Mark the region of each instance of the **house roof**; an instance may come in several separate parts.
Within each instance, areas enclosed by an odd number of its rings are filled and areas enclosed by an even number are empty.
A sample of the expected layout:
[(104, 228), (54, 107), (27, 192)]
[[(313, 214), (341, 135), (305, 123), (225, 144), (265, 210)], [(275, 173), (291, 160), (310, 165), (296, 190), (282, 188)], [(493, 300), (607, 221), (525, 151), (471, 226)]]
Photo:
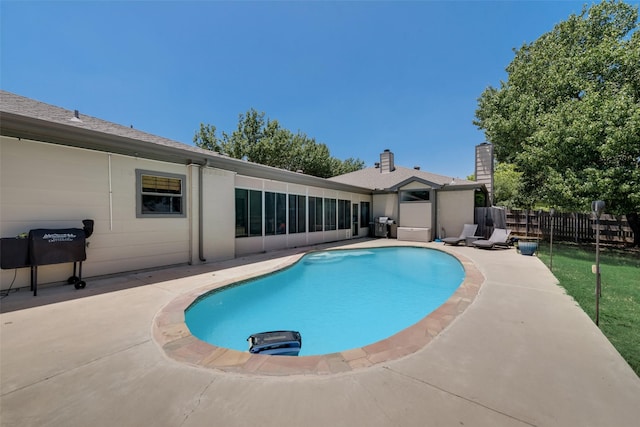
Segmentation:
[(371, 189), (339, 181), (332, 181), (321, 178), (227, 157), (214, 152), (151, 134), (62, 108), (41, 102), (5, 91), (0, 90), (0, 135), (120, 154), (181, 164), (200, 164), (227, 170), (243, 175), (356, 193), (371, 194)]
[(420, 182), (433, 188), (438, 189), (445, 190), (481, 188), (483, 185), (473, 181), (441, 175), (435, 174), (429, 172), (397, 166), (395, 166), (394, 170), (389, 172), (383, 172), (383, 169), (379, 167), (372, 167), (345, 174), (330, 178), (333, 181), (364, 187), (370, 188), (375, 191), (396, 191), (401, 187), (411, 182)]

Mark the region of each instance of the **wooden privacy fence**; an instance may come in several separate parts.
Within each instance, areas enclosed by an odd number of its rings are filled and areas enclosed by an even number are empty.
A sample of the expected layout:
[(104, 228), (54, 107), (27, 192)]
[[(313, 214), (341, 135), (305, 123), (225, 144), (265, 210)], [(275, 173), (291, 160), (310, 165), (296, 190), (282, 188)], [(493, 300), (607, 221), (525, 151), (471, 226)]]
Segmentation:
[[(548, 212), (544, 211), (511, 210), (506, 208), (506, 227), (512, 230), (512, 235), (523, 237), (535, 237), (543, 239), (549, 239), (552, 221), (553, 221), (553, 234), (554, 240), (559, 240), (579, 242), (596, 242), (596, 220), (594, 215), (590, 213), (555, 213), (552, 218)], [(604, 243), (618, 244), (633, 243), (634, 235), (624, 215), (618, 216), (607, 214), (603, 214), (600, 219), (600, 240)]]

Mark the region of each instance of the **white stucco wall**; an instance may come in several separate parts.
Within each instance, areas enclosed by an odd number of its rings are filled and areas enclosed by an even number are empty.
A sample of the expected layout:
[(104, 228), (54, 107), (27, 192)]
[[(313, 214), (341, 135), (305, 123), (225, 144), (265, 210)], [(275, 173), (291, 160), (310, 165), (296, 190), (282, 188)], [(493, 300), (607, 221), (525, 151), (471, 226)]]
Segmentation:
[(399, 227), (427, 227), (433, 229), (432, 222), (432, 204), (429, 202), (415, 202), (411, 203), (400, 203), (400, 218)]
[[(235, 258), (235, 210), (231, 207), (235, 206), (235, 195), (234, 184), (236, 175), (232, 172), (213, 168), (203, 168), (203, 242), (204, 258), (208, 261), (216, 261)], [(194, 247), (195, 259), (199, 258)], [(198, 220), (194, 214), (194, 221)], [(196, 213), (198, 208), (194, 206)], [(195, 240), (197, 244), (197, 235)]]
[[(201, 166), (176, 164), (8, 137), (0, 137), (0, 237), (14, 237), (35, 228), (82, 228), (82, 219), (94, 219), (94, 233), (88, 240), (87, 259), (83, 264), (83, 277), (90, 284), (89, 277), (191, 262), (199, 264), (199, 175)], [(202, 167), (203, 237), (203, 256), (207, 262), (232, 258), (239, 255), (352, 238), (352, 229), (246, 238), (235, 238), (235, 187), (347, 200), (352, 204), (366, 201), (375, 207), (370, 195), (345, 192), (244, 176), (225, 170)], [(172, 218), (136, 217), (136, 170), (184, 175), (185, 216)], [(65, 281), (72, 273), (72, 263), (38, 267), (38, 285)], [(0, 270), (0, 288), (29, 286), (29, 268)], [(358, 236), (366, 236), (368, 223), (360, 225)]]
[(416, 181), (412, 182), (410, 182), (400, 188), (400, 190), (421, 190), (425, 189), (429, 190), (433, 187), (426, 185), (422, 182)]
[(374, 217), (381, 216), (388, 216), (396, 220), (399, 227), (430, 228), (432, 238), (445, 237), (441, 229), (446, 230), (446, 236), (459, 235), (464, 223), (473, 223), (474, 213), (474, 190), (435, 191), (423, 182), (411, 182), (399, 189), (400, 194), (403, 190), (431, 190), (431, 200), (423, 202), (398, 202), (399, 195), (393, 194), (377, 194), (373, 196), (373, 207)]
[[(410, 202), (400, 202), (399, 206), (400, 218), (399, 227), (413, 227), (434, 229), (432, 210), (433, 211), (432, 199), (428, 201)], [(431, 198), (433, 198), (433, 193), (431, 187), (419, 182), (411, 182), (399, 189), (400, 192), (407, 190), (424, 190), (431, 191)]]
[[(136, 218), (136, 169), (152, 170), (187, 175), (187, 166), (169, 164), (124, 156), (12, 138), (0, 137), (0, 198), (0, 236), (12, 237), (35, 228), (82, 228), (82, 219), (94, 219), (94, 233), (88, 240), (87, 261), (83, 263), (83, 276), (86, 277), (187, 262), (189, 251), (189, 224), (187, 218)], [(63, 281), (72, 273), (72, 263), (42, 266), (38, 268), (38, 284)], [(29, 285), (29, 268), (18, 269), (14, 287)], [(8, 287), (13, 278), (14, 270), (1, 270), (2, 288)], [(111, 158), (111, 203), (109, 192), (109, 158)]]
[(373, 194), (373, 202), (372, 206), (373, 218), (384, 216), (397, 220), (398, 218), (398, 198), (397, 194)]
[(440, 230), (441, 235), (438, 237), (444, 237), (459, 236), (465, 223), (474, 223), (474, 190), (460, 190), (458, 191), (445, 191), (438, 192), (438, 210), (437, 214), (439, 230), (444, 229), (444, 234)]

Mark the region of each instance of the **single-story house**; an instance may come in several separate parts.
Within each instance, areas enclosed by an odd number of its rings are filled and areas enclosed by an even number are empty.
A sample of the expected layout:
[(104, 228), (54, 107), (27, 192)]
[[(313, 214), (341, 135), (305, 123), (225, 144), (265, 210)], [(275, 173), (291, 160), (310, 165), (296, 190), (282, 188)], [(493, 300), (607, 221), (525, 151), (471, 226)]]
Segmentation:
[(386, 217), (394, 220), (397, 227), (397, 237), (404, 240), (419, 240), (430, 241), (436, 238), (459, 234), (464, 223), (474, 223), (475, 191), (484, 191), (484, 186), (473, 181), (439, 175), (420, 170), (417, 166), (411, 169), (395, 165), (393, 153), (387, 149), (380, 156), (380, 162), (371, 167), (331, 178), (331, 181), (372, 188), (373, 218)]
[[(178, 264), (225, 260), (253, 253), (368, 236), (370, 223), (376, 215), (395, 219), (399, 227), (430, 228), (429, 240), (443, 227), (450, 234), (458, 233), (463, 223), (473, 221), (474, 192), (483, 185), (393, 166), (393, 153), (384, 151), (380, 166), (329, 179), (324, 179), (235, 159), (205, 150), (4, 91), (0, 91), (0, 238), (13, 238), (37, 228), (53, 229), (82, 228), (82, 219), (94, 220), (94, 233), (87, 241), (87, 259), (83, 267), (83, 276), (89, 277)], [(30, 268), (1, 269), (1, 288), (30, 286)], [(40, 267), (38, 283), (62, 282), (71, 274), (69, 265), (56, 264)]]

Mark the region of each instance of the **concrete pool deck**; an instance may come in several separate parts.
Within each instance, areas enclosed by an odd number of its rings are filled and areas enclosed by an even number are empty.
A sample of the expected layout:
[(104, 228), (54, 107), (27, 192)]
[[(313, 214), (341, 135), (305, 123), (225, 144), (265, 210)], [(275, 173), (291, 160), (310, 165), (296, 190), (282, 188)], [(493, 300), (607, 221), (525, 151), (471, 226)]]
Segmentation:
[[(282, 375), (229, 372), (177, 361), (167, 356), (155, 330), (157, 316), (174, 301), (211, 285), (273, 270), (295, 258), (301, 249), (268, 253), (219, 263), (181, 267), (89, 280), (86, 289), (78, 291), (69, 286), (41, 287), (36, 298), (26, 290), (11, 294), (1, 302), (0, 327), (0, 426), (202, 426), (288, 425), (295, 426), (530, 426), (635, 426), (640, 418), (640, 380), (586, 314), (556, 284), (556, 279), (537, 258), (518, 255), (514, 249), (488, 251), (464, 247), (445, 247), (441, 244), (406, 244), (441, 249), (470, 260), (485, 278), (474, 300), (426, 345), (409, 354), (391, 360), (338, 373)], [(336, 244), (327, 247), (367, 247), (403, 243), (385, 239)]]

